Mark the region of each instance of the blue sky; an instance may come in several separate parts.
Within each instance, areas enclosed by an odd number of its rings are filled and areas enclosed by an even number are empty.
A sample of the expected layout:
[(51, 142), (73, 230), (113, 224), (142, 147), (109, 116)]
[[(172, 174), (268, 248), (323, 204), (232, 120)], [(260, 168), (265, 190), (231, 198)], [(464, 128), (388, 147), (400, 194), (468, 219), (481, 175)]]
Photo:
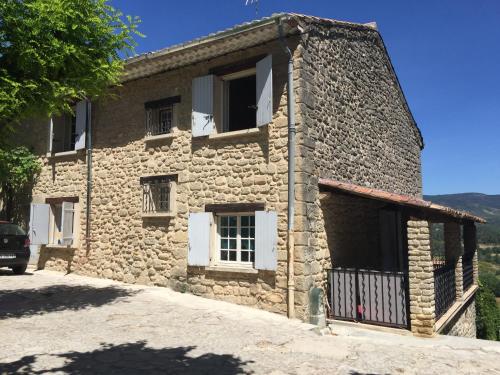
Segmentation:
[[(500, 0), (343, 0), (259, 0), (258, 18), (274, 13), (287, 11), (357, 22), (376, 21), (381, 32), (413, 114), (424, 136), (425, 146), (422, 156), (424, 194), (478, 192), (500, 195)], [(142, 20), (140, 29), (147, 37), (138, 41), (137, 53), (155, 50), (214, 32), (256, 18), (254, 5), (245, 6), (245, 0), (210, 1), (206, 0), (166, 1), (152, 0), (113, 0), (112, 4), (127, 14), (140, 16)]]

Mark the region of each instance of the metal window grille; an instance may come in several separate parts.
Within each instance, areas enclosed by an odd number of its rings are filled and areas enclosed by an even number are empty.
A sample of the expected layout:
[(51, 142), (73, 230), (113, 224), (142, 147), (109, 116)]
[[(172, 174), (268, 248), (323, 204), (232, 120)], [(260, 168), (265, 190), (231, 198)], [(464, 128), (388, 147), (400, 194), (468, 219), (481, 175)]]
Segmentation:
[(154, 213), (169, 212), (170, 208), (170, 196), (171, 178), (167, 176), (154, 176), (156, 177), (141, 178), (141, 184), (143, 192), (143, 213)]
[(152, 136), (157, 135), (166, 134), (170, 133), (172, 128), (173, 122), (173, 107), (174, 106), (170, 105), (165, 107), (159, 108), (151, 108), (146, 111), (146, 132), (147, 136)]

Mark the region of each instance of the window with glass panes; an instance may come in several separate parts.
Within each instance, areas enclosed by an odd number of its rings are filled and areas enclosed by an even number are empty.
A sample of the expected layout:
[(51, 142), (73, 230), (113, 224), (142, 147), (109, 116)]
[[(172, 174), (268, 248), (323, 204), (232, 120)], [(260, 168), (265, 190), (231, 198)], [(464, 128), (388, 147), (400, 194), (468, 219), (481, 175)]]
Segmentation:
[(219, 258), (221, 262), (229, 262), (249, 264), (253, 263), (255, 259), (255, 215), (220, 215), (218, 224), (219, 240)]

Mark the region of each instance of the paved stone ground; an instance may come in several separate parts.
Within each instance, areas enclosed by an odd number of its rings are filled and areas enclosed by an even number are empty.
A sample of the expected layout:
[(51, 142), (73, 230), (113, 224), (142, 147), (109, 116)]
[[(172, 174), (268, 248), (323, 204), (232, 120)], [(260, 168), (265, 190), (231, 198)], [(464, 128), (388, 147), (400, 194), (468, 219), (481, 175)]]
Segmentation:
[(0, 271), (0, 374), (20, 373), (27, 374), (55, 373), (60, 374), (151, 374), (323, 374), (398, 373), (419, 374), (500, 374), (500, 345), (488, 341), (454, 338), (442, 336), (434, 339), (424, 339), (343, 326), (334, 326), (332, 335), (319, 335), (313, 331), (312, 326), (254, 309), (174, 292), (165, 288), (134, 286), (110, 281), (44, 271), (35, 271), (23, 276), (13, 276), (7, 271)]

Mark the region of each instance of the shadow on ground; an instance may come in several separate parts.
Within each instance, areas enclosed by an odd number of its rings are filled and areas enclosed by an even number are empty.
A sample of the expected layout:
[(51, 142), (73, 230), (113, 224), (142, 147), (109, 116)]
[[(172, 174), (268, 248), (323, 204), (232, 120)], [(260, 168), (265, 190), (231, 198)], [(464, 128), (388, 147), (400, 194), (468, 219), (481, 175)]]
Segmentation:
[(36, 289), (26, 289), (0, 290), (0, 319), (26, 317), (53, 312), (69, 310), (79, 310), (91, 307), (97, 307), (111, 303), (125, 300), (128, 297), (137, 294), (138, 291), (129, 290), (112, 286), (98, 288), (84, 285), (54, 285)]
[[(183, 347), (155, 349), (146, 346), (144, 341), (118, 345), (104, 344), (98, 349), (88, 352), (72, 352), (50, 355), (38, 355), (26, 356), (17, 361), (9, 363), (0, 363), (0, 374), (30, 374), (65, 373), (78, 375), (91, 374), (214, 374), (220, 375), (251, 374), (252, 372), (243, 368), (247, 364), (253, 361), (243, 361), (231, 355), (224, 355), (209, 353), (196, 357), (186, 355), (196, 347), (191, 346)], [(63, 364), (49, 367), (43, 365), (52, 361)], [(38, 365), (37, 363), (38, 357), (43, 357)]]
[[(5, 268), (0, 268), (0, 276), (5, 276), (18, 277), (18, 275), (15, 275), (12, 271), (12, 270)], [(32, 276), (33, 274), (34, 273), (26, 272), (21, 276)]]

